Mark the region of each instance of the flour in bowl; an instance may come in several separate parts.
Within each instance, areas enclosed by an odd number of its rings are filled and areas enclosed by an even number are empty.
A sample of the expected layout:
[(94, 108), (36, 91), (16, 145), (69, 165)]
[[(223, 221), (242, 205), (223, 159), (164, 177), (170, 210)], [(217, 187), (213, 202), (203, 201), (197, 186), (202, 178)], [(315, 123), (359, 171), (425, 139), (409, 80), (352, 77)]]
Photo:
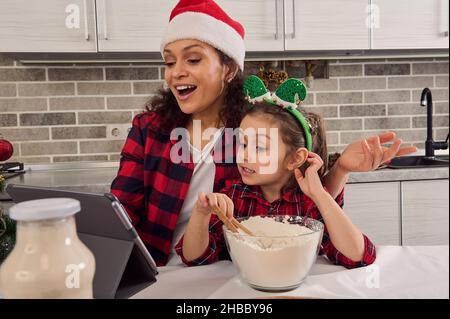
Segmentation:
[(292, 220), (293, 216), (275, 217), (277, 218), (255, 216), (240, 222), (254, 233), (255, 237), (232, 233), (228, 231), (225, 234), (232, 259), (240, 271), (242, 277), (252, 286), (259, 289), (276, 290), (292, 289), (299, 285), (307, 275), (316, 258), (322, 235), (323, 227), (315, 231), (307, 227), (297, 224), (291, 224), (288, 220)]

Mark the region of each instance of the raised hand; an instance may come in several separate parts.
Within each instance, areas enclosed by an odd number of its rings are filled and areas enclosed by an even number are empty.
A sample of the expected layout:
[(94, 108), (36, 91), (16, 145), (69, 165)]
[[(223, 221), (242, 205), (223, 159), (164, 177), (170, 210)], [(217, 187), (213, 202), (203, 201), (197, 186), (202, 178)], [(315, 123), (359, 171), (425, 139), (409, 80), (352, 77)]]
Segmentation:
[[(389, 163), (392, 158), (416, 152), (417, 148), (413, 146), (401, 147), (402, 140), (396, 139), (396, 134), (393, 132), (389, 132), (378, 135), (372, 136), (368, 138), (356, 141), (348, 145), (342, 153), (337, 162), (340, 168), (348, 172), (364, 172), (374, 170), (382, 164)], [(393, 144), (389, 147), (382, 146), (381, 144), (387, 143), (393, 141)]]
[(307, 161), (309, 165), (306, 170), (304, 176), (298, 168), (294, 170), (295, 177), (299, 186), (304, 194), (313, 199), (323, 192), (325, 192), (319, 176), (318, 172), (323, 165), (324, 164), (322, 158), (317, 154), (313, 152), (309, 152), (308, 156)]

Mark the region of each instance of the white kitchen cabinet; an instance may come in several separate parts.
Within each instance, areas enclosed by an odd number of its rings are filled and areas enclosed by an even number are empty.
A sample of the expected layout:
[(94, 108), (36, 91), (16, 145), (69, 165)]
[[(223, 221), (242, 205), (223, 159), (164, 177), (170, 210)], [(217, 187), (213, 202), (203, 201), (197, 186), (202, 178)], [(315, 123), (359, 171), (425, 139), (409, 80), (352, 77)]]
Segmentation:
[(284, 10), (285, 14), (286, 31), (285, 50), (342, 50), (369, 49), (370, 39), (370, 11), (369, 0), (285, 0)]
[(284, 51), (283, 0), (217, 0), (216, 2), (234, 19), (240, 22), (245, 27), (245, 45), (247, 51)]
[(402, 213), (403, 245), (449, 245), (449, 179), (444, 180), (414, 181), (408, 181), (402, 182)]
[[(159, 46), (169, 19), (170, 12), (178, 0), (160, 1), (150, 0), (96, 0), (97, 4), (98, 44), (100, 52), (122, 51), (147, 52), (159, 52)], [(284, 51), (283, 14), (283, 0), (218, 0), (217, 3), (234, 19), (242, 23), (246, 31), (245, 42), (247, 51)]]
[(401, 49), (424, 48), (449, 48), (449, 0), (443, 0), (373, 0), (374, 8), (373, 49)]
[(376, 245), (401, 245), (401, 239), (400, 190), (400, 182), (382, 182), (380, 183), (366, 183), (348, 184), (345, 189), (344, 198), (344, 210), (347, 215), (358, 228)]
[(170, 13), (172, 9), (178, 1), (174, 0), (154, 1), (156, 0), (96, 0), (97, 10), (98, 46), (100, 52), (159, 52), (161, 40), (169, 20)]
[(94, 0), (49, 0), (41, 1), (19, 0), (0, 0), (0, 52), (97, 52), (96, 44), (95, 5)]

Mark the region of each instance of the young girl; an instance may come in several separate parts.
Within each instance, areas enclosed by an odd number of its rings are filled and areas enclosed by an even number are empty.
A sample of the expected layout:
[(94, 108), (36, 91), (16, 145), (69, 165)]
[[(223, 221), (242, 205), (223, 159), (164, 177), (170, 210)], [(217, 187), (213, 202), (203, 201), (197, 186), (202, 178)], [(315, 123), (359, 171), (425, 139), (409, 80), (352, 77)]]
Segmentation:
[[(231, 18), (212, 0), (180, 0), (171, 13), (166, 33), (161, 42), (161, 52), (166, 63), (165, 78), (167, 89), (163, 89), (151, 100), (146, 112), (135, 116), (131, 130), (122, 149), (119, 171), (111, 186), (111, 192), (116, 195), (127, 211), (140, 236), (159, 266), (181, 262), (175, 253), (174, 248), (185, 229), (199, 192), (217, 192), (225, 186), (225, 181), (239, 178), (234, 152), (227, 152), (228, 148), (235, 149), (228, 142), (228, 137), (222, 127), (233, 128), (238, 126), (246, 109), (246, 105), (242, 91), (242, 73), (244, 65), (244, 27)], [(394, 139), (392, 134), (382, 136), (360, 141), (350, 144), (342, 154), (338, 162), (323, 180), (333, 197), (341, 193), (349, 172), (354, 171), (369, 170), (401, 152), (398, 143), (389, 148), (381, 148), (380, 144)], [(210, 128), (219, 129), (212, 137), (203, 139), (192, 138), (196, 121), (201, 121), (200, 136)], [(188, 161), (177, 161), (178, 157), (173, 158), (173, 150), (182, 143), (188, 151)], [(189, 132), (187, 139), (177, 140), (177, 136), (171, 139), (171, 133), (178, 128), (182, 128)], [(211, 151), (220, 142), (225, 152), (216, 152), (212, 161)], [(370, 153), (366, 157), (366, 147)]]
[[(254, 131), (259, 133), (242, 136), (238, 166), (242, 181), (228, 186), (219, 193), (200, 193), (183, 238), (175, 248), (187, 265), (195, 265), (215, 262), (219, 259), (228, 258), (223, 236), (222, 223), (211, 211), (210, 205), (216, 205), (224, 211), (229, 218), (262, 215), (298, 215), (311, 217), (324, 223), (325, 229), (320, 253), (326, 255), (330, 261), (348, 268), (363, 266), (373, 263), (376, 255), (374, 245), (350, 220), (342, 210), (343, 200), (342, 194), (335, 200), (322, 185), (328, 156), (322, 119), (317, 115), (299, 110), (287, 109), (274, 103), (266, 98), (264, 102), (258, 102), (247, 112), (240, 125), (240, 132)], [(270, 158), (278, 162), (277, 169), (269, 173), (263, 173), (268, 163), (262, 163), (262, 158)], [(257, 145), (255, 162), (248, 159), (253, 151), (248, 146)], [(267, 134), (271, 128), (278, 128), (278, 139), (272, 134)], [(276, 158), (267, 153), (275, 144)], [(286, 104), (278, 99), (277, 104)]]

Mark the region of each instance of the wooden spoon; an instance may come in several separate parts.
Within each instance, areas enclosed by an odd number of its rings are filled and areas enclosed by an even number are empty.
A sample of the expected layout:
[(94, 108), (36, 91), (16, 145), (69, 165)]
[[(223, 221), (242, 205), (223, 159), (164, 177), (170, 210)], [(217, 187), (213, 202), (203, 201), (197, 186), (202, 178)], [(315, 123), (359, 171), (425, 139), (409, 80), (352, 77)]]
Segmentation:
[(233, 232), (238, 232), (238, 228), (242, 230), (245, 233), (251, 236), (255, 235), (247, 228), (237, 221), (234, 217), (230, 220), (226, 215), (219, 207), (215, 205), (211, 205), (211, 207), (220, 220), (225, 224), (227, 228), (231, 230)]

